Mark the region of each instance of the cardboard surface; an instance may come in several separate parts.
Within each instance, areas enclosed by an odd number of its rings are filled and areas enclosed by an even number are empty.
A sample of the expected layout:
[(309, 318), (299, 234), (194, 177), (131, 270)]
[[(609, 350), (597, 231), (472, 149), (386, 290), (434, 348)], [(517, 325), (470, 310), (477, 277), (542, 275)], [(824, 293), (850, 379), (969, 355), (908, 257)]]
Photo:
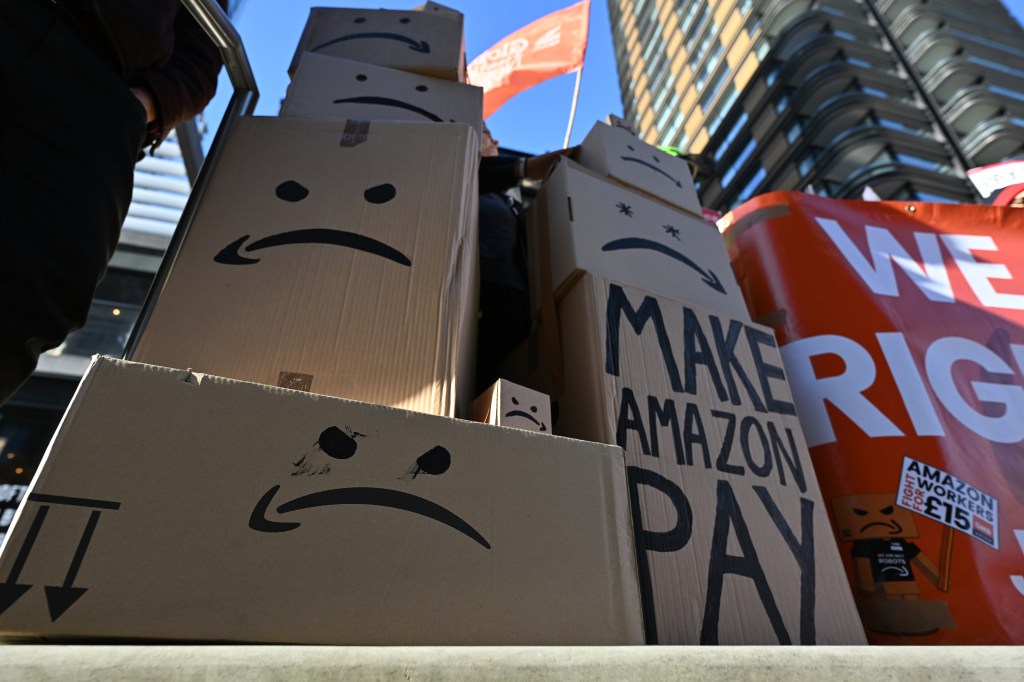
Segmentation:
[(551, 433), (552, 425), (551, 403), (548, 395), (513, 383), (507, 380), (500, 379), (472, 403), (470, 410), (470, 419), (483, 423), (522, 429), (544, 433)]
[(0, 591), (0, 634), (57, 638), (76, 637), (356, 645), (479, 645), (636, 644), (642, 642), (638, 589), (621, 449), (99, 357), (89, 370), (16, 517), (0, 560), (0, 573), (6, 580)]
[(132, 359), (266, 384), (293, 386), (314, 392), (448, 416), (463, 415), (473, 397), (476, 257), (476, 172), (479, 161), (478, 140), (470, 127), (462, 124), (375, 122), (349, 126), (345, 121), (262, 118), (243, 118), (225, 147), (219, 165)]
[(303, 52), (309, 51), (465, 83), (466, 79), (465, 43), (462, 14), (454, 10), (439, 11), (424, 5), (421, 10), (377, 10), (313, 7), (288, 70), (289, 75), (294, 74)]
[(482, 89), (469, 85), (350, 60), (308, 52), (303, 54), (282, 105), (281, 116), (305, 118), (327, 117), (367, 120), (402, 120), (418, 122), (456, 122), (471, 125), (480, 136), (482, 124)]
[[(655, 146), (645, 143), (627, 127), (597, 122), (580, 145), (578, 156), (580, 164), (595, 172), (654, 197), (697, 216), (701, 216), (701, 208), (692, 177), (690, 166), (685, 160), (662, 151)], [(610, 119), (617, 122), (622, 119)]]
[[(555, 433), (619, 445), (625, 448), (639, 554), (648, 643), (758, 645), (781, 644), (864, 644), (865, 638), (783, 372), (781, 360), (771, 330), (586, 274), (558, 305), (565, 383)], [(543, 390), (543, 383), (505, 367), (516, 380)]]
[(531, 213), (531, 296), (536, 307), (547, 292), (542, 282), (545, 245), (549, 253), (551, 286), (557, 295), (563, 294), (584, 271), (626, 283), (663, 296), (694, 304), (744, 320), (749, 319), (746, 306), (732, 270), (722, 237), (715, 227), (699, 217), (677, 210), (593, 173), (567, 159), (561, 159), (542, 187)]

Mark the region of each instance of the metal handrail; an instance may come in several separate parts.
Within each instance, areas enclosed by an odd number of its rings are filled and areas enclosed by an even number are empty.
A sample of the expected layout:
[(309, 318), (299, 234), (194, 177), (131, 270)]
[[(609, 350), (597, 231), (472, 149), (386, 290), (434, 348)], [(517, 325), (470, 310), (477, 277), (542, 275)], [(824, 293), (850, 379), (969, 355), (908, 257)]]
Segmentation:
[(224, 11), (215, 0), (180, 0), (219, 49), (234, 90), (207, 155), (178, 222), (126, 346), (123, 358), (131, 360), (136, 351), (142, 333), (148, 323), (157, 299), (161, 293), (209, 184), (222, 153), (222, 147), (240, 117), (253, 114), (259, 96), (258, 89), (241, 39)]

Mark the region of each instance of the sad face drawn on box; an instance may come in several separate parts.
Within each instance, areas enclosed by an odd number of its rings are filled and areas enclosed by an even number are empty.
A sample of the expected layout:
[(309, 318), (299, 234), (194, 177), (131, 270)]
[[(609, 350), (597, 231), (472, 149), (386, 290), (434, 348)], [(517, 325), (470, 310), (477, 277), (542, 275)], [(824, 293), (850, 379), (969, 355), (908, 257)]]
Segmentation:
[[(227, 265), (249, 265), (258, 263), (260, 259), (244, 257), (241, 253), (242, 247), (248, 253), (270, 248), (298, 244), (322, 244), (346, 247), (384, 258), (404, 266), (411, 266), (411, 260), (404, 254), (391, 246), (373, 238), (347, 231), (322, 228), (302, 228), (269, 235), (246, 245), (251, 235), (245, 235), (225, 246), (214, 258), (215, 262)], [(294, 203), (301, 202), (309, 196), (309, 190), (297, 181), (289, 180), (277, 185), (276, 197), (283, 201)], [(384, 204), (395, 198), (397, 191), (393, 185), (385, 183), (366, 189), (363, 194), (365, 200), (372, 204)]]
[[(693, 270), (700, 276), (703, 283), (719, 293), (726, 294), (726, 290), (718, 276), (711, 269), (706, 270), (676, 247), (648, 237), (624, 237), (608, 242), (602, 246), (602, 251), (607, 252), (634, 250), (647, 250), (664, 255)], [(652, 228), (648, 225), (644, 225), (642, 216), (636, 216), (634, 208), (620, 200), (614, 207), (618, 215), (623, 217), (628, 221), (623, 225), (628, 229), (635, 229), (628, 223), (635, 217), (639, 217), (640, 229), (661, 235), (661, 239), (670, 238), (681, 243), (680, 230), (672, 224), (663, 224), (658, 228)]]
[[(538, 427), (540, 432), (547, 432), (547, 426), (535, 416), (539, 408), (535, 405), (531, 405), (528, 410), (516, 409), (511, 410), (504, 415), (505, 419), (518, 418), (526, 419)], [(520, 401), (516, 397), (512, 396), (511, 401), (514, 406), (520, 405)]]
[[(334, 104), (360, 104), (396, 108), (408, 111), (418, 115), (430, 121), (439, 122), (445, 122), (441, 116), (414, 103), (390, 97), (386, 97), (370, 94), (332, 100)], [(374, 85), (366, 74), (355, 75), (356, 82), (362, 84), (353, 86), (353, 90), (372, 90)], [(413, 88), (415, 92), (408, 95), (412, 98), (416, 97), (414, 93), (429, 93), (429, 86), (421, 83)], [(456, 122), (455, 118), (449, 118), (448, 122)]]
[[(389, 488), (367, 487), (347, 487), (322, 490), (278, 504), (275, 508), (276, 514), (283, 515), (315, 508), (354, 505), (382, 506), (405, 511), (431, 519), (458, 531), (487, 549), (491, 548), (489, 542), (471, 525), (453, 512), (438, 504), (417, 495)], [(357, 454), (358, 440), (366, 436), (357, 432), (347, 433), (338, 427), (330, 426), (321, 433), (314, 447), (294, 463), (293, 475), (322, 475), (330, 472), (333, 464), (351, 459)], [(439, 444), (412, 459), (411, 467), (400, 479), (411, 481), (422, 475), (439, 476), (448, 472), (451, 466), (451, 456), (448, 450)], [(271, 503), (282, 486), (276, 485), (270, 488), (255, 505), (248, 526), (258, 532), (273, 533), (288, 532), (299, 527), (300, 523), (293, 521), (274, 521), (267, 518)]]
[[(365, 28), (378, 28), (377, 24), (380, 24), (379, 28), (393, 30), (396, 26), (391, 15), (385, 15), (390, 21), (375, 22), (367, 27), (368, 18), (362, 16), (354, 18), (352, 23), (357, 27), (357, 31), (339, 36), (314, 46), (310, 51), (317, 52), (337, 43), (355, 40), (374, 40), (395, 41), (407, 44), (410, 50), (426, 54), (430, 54), (430, 46), (426, 40), (420, 40), (387, 30), (383, 31), (364, 31)], [(397, 19), (397, 24), (403, 27), (411, 23), (410, 17), (404, 16)]]
[(678, 188), (682, 188), (682, 181), (672, 176), (671, 174), (660, 167), (661, 161), (660, 155), (665, 153), (655, 149), (648, 159), (639, 155), (633, 145), (626, 145), (630, 154), (620, 156), (620, 159), (626, 162), (635, 163), (663, 176)]

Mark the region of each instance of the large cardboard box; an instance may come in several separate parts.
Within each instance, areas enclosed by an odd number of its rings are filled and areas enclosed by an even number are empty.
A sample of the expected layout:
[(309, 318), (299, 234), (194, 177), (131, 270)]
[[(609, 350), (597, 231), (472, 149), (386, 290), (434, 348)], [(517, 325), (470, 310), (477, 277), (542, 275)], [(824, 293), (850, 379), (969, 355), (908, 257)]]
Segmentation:
[(664, 152), (652, 145), (645, 143), (628, 128), (597, 122), (580, 145), (578, 156), (579, 163), (587, 168), (695, 215), (701, 217), (701, 208), (694, 184), (689, 164), (683, 159)]
[[(625, 449), (642, 586), (647, 637), (649, 643), (760, 645), (783, 644), (864, 644), (865, 638), (790, 394), (776, 342), (768, 328), (587, 274), (558, 303), (564, 390), (559, 397), (555, 434), (621, 445)], [(546, 391), (547, 366), (529, 376), (530, 367), (511, 363), (502, 370), (514, 380)], [(523, 362), (529, 355), (525, 348), (516, 357)]]
[(479, 161), (478, 138), (468, 125), (307, 120), (244, 117), (224, 147), (219, 165), (131, 360), (169, 366), (449, 416), (463, 415), (472, 399), (476, 307), (476, 173)]
[(403, 120), (421, 122), (456, 122), (471, 125), (480, 136), (482, 125), (483, 92), (481, 88), (451, 81), (311, 52), (303, 54), (282, 105), (281, 116), (306, 118), (327, 117), (372, 120)]
[(10, 636), (115, 638), (356, 645), (621, 645), (642, 643), (641, 617), (622, 453), (616, 448), (99, 357), (88, 371), (17, 515), (0, 558), (0, 633)]
[(570, 288), (584, 271), (630, 284), (663, 296), (691, 303), (740, 319), (749, 319), (745, 302), (733, 273), (722, 237), (716, 228), (703, 219), (668, 206), (594, 173), (567, 159), (561, 159), (544, 184), (530, 213), (531, 295), (535, 309), (540, 307), (542, 299), (552, 291), (559, 295)]
[(313, 7), (288, 70), (290, 75), (294, 74), (302, 54), (307, 51), (385, 66), (391, 68), (466, 83), (465, 43), (462, 13), (446, 8), (442, 11), (425, 6), (421, 10), (378, 10)]

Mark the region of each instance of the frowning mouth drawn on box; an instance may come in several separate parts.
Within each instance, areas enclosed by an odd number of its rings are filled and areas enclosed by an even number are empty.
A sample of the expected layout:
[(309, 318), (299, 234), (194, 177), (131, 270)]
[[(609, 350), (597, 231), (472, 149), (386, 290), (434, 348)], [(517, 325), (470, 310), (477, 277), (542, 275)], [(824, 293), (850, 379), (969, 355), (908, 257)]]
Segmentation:
[[(682, 188), (681, 181), (673, 177), (667, 172), (655, 164), (660, 164), (660, 159), (655, 155), (651, 155), (654, 164), (650, 163), (640, 158), (631, 156), (620, 156), (623, 161), (635, 163), (646, 167), (664, 176), (678, 188)], [(631, 144), (626, 146), (631, 152), (636, 150)]]
[[(247, 253), (274, 247), (301, 244), (318, 244), (342, 246), (379, 256), (405, 266), (411, 266), (411, 260), (400, 251), (385, 243), (367, 236), (347, 231), (322, 228), (305, 228), (273, 234), (246, 245), (251, 235), (245, 235), (225, 246), (214, 258), (215, 262), (228, 265), (248, 265), (258, 263), (259, 259), (247, 258), (240, 253), (244, 244)], [(309, 194), (309, 190), (295, 180), (282, 182), (276, 189), (278, 199), (293, 203), (304, 200)], [(364, 190), (364, 199), (371, 204), (382, 204), (391, 201), (397, 194), (396, 188), (387, 182)]]
[[(538, 407), (535, 405), (529, 407), (529, 412), (518, 409), (512, 410), (505, 414), (505, 418), (524, 418), (536, 425), (540, 432), (546, 432), (547, 428), (546, 424), (539, 420), (535, 416), (538, 411)], [(513, 396), (510, 401), (517, 406), (520, 404), (519, 400)]]
[[(445, 122), (441, 117), (418, 106), (396, 99), (384, 97), (372, 96), (361, 96), (359, 97), (345, 98), (333, 100), (335, 104), (362, 104), (391, 107), (406, 110), (424, 117), (435, 122)], [(416, 89), (422, 88), (426, 90), (426, 86), (420, 86)], [(450, 122), (455, 122), (455, 119), (449, 119)]]
[[(280, 515), (321, 507), (356, 505), (381, 506), (409, 512), (434, 520), (462, 533), (488, 550), (492, 546), (473, 526), (445, 507), (417, 495), (392, 489), (372, 487), (347, 487), (328, 489), (304, 495), (277, 505), (275, 511)], [(335, 425), (322, 431), (314, 449), (295, 462), (293, 476), (308, 473), (312, 475), (328, 474), (331, 470), (329, 460), (348, 460), (356, 454), (358, 433), (348, 434)], [(274, 533), (288, 532), (301, 526), (300, 522), (273, 521), (267, 518), (267, 513), (281, 486), (275, 484), (257, 502), (250, 517), (249, 527), (257, 532)], [(420, 455), (408, 473), (400, 478), (414, 479), (420, 475), (438, 476), (447, 472), (451, 465), (451, 455), (444, 446), (437, 445)], [(315, 464), (308, 461), (319, 456), (322, 460), (325, 455), (329, 463)]]
[[(408, 44), (410, 50), (426, 54), (430, 54), (430, 46), (426, 40), (419, 41), (397, 33), (377, 32), (363, 32), (350, 34), (337, 37), (313, 47), (311, 51), (316, 52), (332, 45), (342, 42), (353, 40), (392, 40)], [(357, 25), (367, 22), (363, 16), (353, 20)], [(398, 22), (402, 24), (408, 24), (411, 20), (407, 17), (403, 17)]]
[[(602, 251), (607, 252), (630, 250), (650, 250), (667, 256), (696, 271), (701, 277), (701, 281), (719, 293), (726, 294), (725, 288), (716, 274), (710, 270), (706, 271), (690, 258), (681, 252), (663, 244), (646, 238), (634, 237), (627, 237), (613, 240), (602, 246)], [(634, 216), (633, 208), (623, 202), (617, 202), (616, 208), (620, 214), (630, 218)], [(668, 235), (680, 242), (680, 230), (672, 225), (666, 224), (661, 227)]]

